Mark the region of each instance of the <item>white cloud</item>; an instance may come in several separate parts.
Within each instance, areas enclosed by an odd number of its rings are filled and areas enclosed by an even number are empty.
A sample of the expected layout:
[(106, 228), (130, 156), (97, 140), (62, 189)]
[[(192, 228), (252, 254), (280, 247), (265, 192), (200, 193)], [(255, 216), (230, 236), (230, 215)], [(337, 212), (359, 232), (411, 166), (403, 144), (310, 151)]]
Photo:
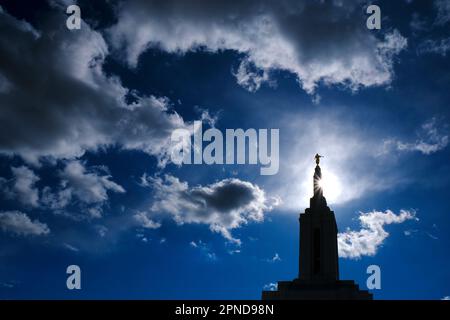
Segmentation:
[(196, 242), (195, 241), (191, 241), (190, 244), (191, 247), (197, 248), (198, 246)]
[(276, 254), (272, 257), (273, 258), (267, 259), (267, 261), (272, 263), (276, 262), (281, 261), (281, 259), (278, 253), (274, 253)]
[(263, 286), (263, 290), (268, 291), (276, 291), (278, 287), (278, 284), (276, 283), (270, 283), (268, 284), (267, 284)]
[(450, 300), (450, 296), (445, 296), (440, 300)]
[(152, 220), (147, 216), (145, 212), (140, 212), (136, 214), (133, 217), (139, 225), (140, 226), (147, 229), (156, 229), (160, 227), (162, 225), (158, 222), (156, 222)]
[(145, 243), (148, 243), (149, 241), (149, 240), (144, 234), (140, 233), (138, 233), (137, 235), (136, 233), (136, 238), (141, 239), (139, 240)]
[(60, 172), (60, 176), (63, 181), (63, 184), (70, 188), (72, 194), (78, 198), (78, 200), (88, 204), (105, 202), (108, 198), (107, 192), (109, 191), (117, 193), (124, 193), (125, 191), (123, 187), (112, 181), (110, 175), (100, 175), (96, 172), (92, 171), (88, 171), (81, 161), (68, 161), (64, 169)]
[(54, 190), (46, 185), (43, 189), (39, 198), (39, 191), (35, 184), (40, 179), (33, 171), (24, 166), (12, 168), (13, 178), (8, 181), (2, 178), (0, 184), (6, 196), (13, 199), (18, 199), (20, 203), (30, 206), (35, 207), (39, 206), (60, 212), (71, 205), (76, 204), (81, 205), (83, 211), (87, 212), (90, 217), (99, 219), (102, 215), (102, 207), (109, 199), (108, 192), (121, 193), (125, 192), (123, 187), (111, 180), (113, 178), (108, 174), (102, 174), (101, 171), (107, 171), (106, 166), (101, 170), (95, 167), (91, 168), (86, 168), (83, 162), (75, 160), (65, 162), (65, 168), (57, 173), (60, 179), (61, 177), (60, 187)]
[[(296, 75), (302, 88), (311, 94), (320, 82), (330, 85), (343, 85), (355, 90), (359, 88), (389, 84), (393, 77), (393, 57), (406, 47), (407, 41), (395, 30), (380, 40), (365, 27), (364, 1), (321, 1), (311, 2), (285, 1), (281, 2), (248, 0), (237, 2), (224, 1), (202, 2), (191, 0), (168, 0), (162, 5), (157, 1), (134, 0), (122, 5), (118, 11), (118, 23), (111, 28), (109, 33), (111, 42), (116, 49), (123, 53), (131, 66), (136, 66), (140, 55), (149, 48), (157, 48), (170, 53), (183, 54), (190, 51), (203, 50), (214, 52), (233, 50), (245, 56), (236, 74), (238, 83), (252, 91), (257, 90), (261, 83), (269, 79), (268, 73), (273, 70), (286, 70)], [(258, 71), (249, 67), (250, 62)]]
[(418, 137), (414, 142), (404, 142), (400, 140), (396, 139), (389, 139), (385, 140), (382, 153), (387, 153), (390, 149), (394, 148), (399, 151), (417, 151), (423, 154), (428, 155), (434, 153), (443, 149), (447, 147), (449, 140), (449, 136), (443, 128), (439, 127), (438, 122), (436, 118), (432, 118), (432, 119), (426, 122), (422, 125), (420, 129), (417, 133)]
[(48, 228), (47, 224), (41, 222), (37, 220), (32, 221), (26, 214), (19, 211), (5, 211), (0, 213), (0, 228), (5, 232), (12, 233), (18, 235), (26, 236), (31, 235), (31, 236), (46, 235), (50, 233), (50, 229)]
[(237, 70), (234, 74), (237, 80), (238, 84), (246, 89), (251, 92), (255, 92), (260, 88), (261, 84), (269, 80), (269, 76), (267, 70), (258, 70), (252, 63), (248, 58), (242, 60)]
[(2, 187), (3, 191), (7, 197), (12, 199), (16, 199), (22, 204), (28, 206), (35, 207), (39, 207), (39, 191), (34, 184), (41, 179), (37, 176), (34, 172), (28, 168), (24, 166), (18, 167), (12, 167), (11, 169), (13, 176), (12, 180), (8, 181), (4, 179), (0, 179), (0, 186)]
[(142, 176), (141, 176), (139, 180), (140, 180), (138, 184), (143, 187), (149, 187), (150, 185), (151, 177), (148, 176), (147, 173), (144, 172)]
[[(90, 218), (101, 218), (103, 213), (102, 207), (109, 199), (108, 193), (112, 192), (117, 193), (126, 193), (124, 188), (112, 180), (111, 174), (102, 174), (98, 167), (87, 168), (83, 162), (76, 160), (66, 161), (64, 169), (59, 171), (58, 174), (61, 179), (60, 187), (56, 190), (46, 187), (43, 189), (41, 202), (47, 207), (57, 212), (61, 212), (74, 203), (80, 207), (78, 211), (86, 212)], [(85, 219), (86, 215), (72, 214), (66, 212), (66, 215)], [(107, 168), (103, 168), (103, 171), (107, 170)]]
[(414, 211), (401, 210), (399, 214), (395, 214), (389, 210), (384, 211), (386, 212), (374, 211), (366, 213), (360, 213), (359, 220), (362, 228), (358, 231), (349, 230), (338, 234), (338, 241), (339, 257), (346, 258), (357, 259), (363, 256), (374, 256), (377, 252), (389, 234), (384, 228), (385, 225), (402, 223), (407, 220), (417, 219)]
[(237, 244), (240, 244), (240, 240), (233, 237), (230, 231), (237, 228), (251, 221), (260, 222), (264, 220), (264, 212), (272, 210), (273, 206), (279, 204), (276, 200), (267, 198), (264, 191), (257, 186), (251, 183), (237, 179), (227, 179), (205, 186), (189, 187), (188, 182), (182, 182), (176, 177), (169, 175), (165, 175), (163, 180), (161, 177), (152, 178), (151, 182), (155, 192), (155, 200), (150, 211), (170, 214), (176, 222), (180, 224), (189, 223), (196, 223), (207, 224), (212, 231), (221, 233), (227, 239)]

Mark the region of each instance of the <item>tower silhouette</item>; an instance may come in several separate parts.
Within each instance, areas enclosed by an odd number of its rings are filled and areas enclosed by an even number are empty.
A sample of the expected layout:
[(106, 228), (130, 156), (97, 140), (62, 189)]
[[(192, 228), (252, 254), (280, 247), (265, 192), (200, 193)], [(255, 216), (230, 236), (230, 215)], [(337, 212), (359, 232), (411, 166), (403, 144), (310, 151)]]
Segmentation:
[(323, 299), (332, 300), (348, 299), (369, 300), (373, 298), (371, 293), (365, 290), (360, 290), (358, 285), (352, 280), (339, 280), (339, 266), (337, 237), (338, 231), (334, 212), (328, 207), (321, 185), (322, 174), (319, 166), (321, 155), (315, 154), (316, 165), (313, 178), (313, 186), (314, 194), (310, 201), (310, 206), (299, 217), (300, 226), (299, 261), (299, 269), (298, 278), (291, 281), (279, 281), (277, 291), (262, 291), (262, 299), (272, 300), (289, 299), (319, 300)]
[(313, 180), (314, 195), (310, 200), (310, 208), (307, 208), (304, 213), (300, 214), (299, 220), (300, 224), (300, 243), (299, 266), (299, 279), (305, 280), (330, 281), (339, 280), (338, 254), (337, 237), (337, 227), (334, 213), (327, 205), (320, 183), (322, 177), (320, 165), (316, 164)]

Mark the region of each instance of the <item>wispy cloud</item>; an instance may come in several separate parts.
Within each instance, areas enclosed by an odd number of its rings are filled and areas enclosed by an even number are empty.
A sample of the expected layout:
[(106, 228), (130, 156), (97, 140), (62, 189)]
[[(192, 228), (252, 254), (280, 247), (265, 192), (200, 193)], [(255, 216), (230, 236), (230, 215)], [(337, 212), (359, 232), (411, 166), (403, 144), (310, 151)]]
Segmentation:
[(82, 211), (87, 213), (87, 218), (100, 218), (102, 215), (102, 207), (109, 199), (108, 193), (112, 192), (117, 193), (125, 193), (125, 189), (120, 185), (113, 181), (111, 175), (100, 173), (108, 168), (99, 169), (97, 168), (88, 168), (83, 162), (76, 160), (66, 162), (64, 169), (59, 172), (59, 176), (61, 180), (60, 186), (56, 191), (52, 191), (48, 186), (44, 188), (42, 194), (42, 203), (49, 208), (53, 210), (61, 210), (70, 205), (74, 199), (82, 206)]
[(136, 214), (132, 216), (139, 225), (140, 226), (147, 229), (156, 229), (160, 227), (161, 225), (161, 223), (155, 221), (149, 218), (145, 212), (139, 212)]
[(404, 235), (409, 237), (412, 236), (418, 232), (420, 230), (414, 229), (408, 229), (410, 230), (405, 230), (404, 233)]
[(147, 243), (149, 240), (145, 235), (141, 233), (137, 233), (136, 236), (136, 238), (140, 239), (142, 242)]
[(437, 14), (435, 22), (438, 25), (444, 25), (450, 22), (450, 2), (447, 0), (434, 0), (433, 2), (435, 7), (437, 11)]
[(95, 228), (96, 231), (101, 238), (104, 238), (106, 235), (108, 231), (108, 228), (106, 226), (100, 225), (96, 225)]
[(68, 243), (64, 243), (63, 246), (70, 251), (74, 252), (78, 252), (80, 251), (79, 248), (76, 247)]
[(439, 237), (432, 233), (428, 231), (424, 230), (413, 229), (409, 229), (404, 231), (404, 235), (408, 237), (412, 237), (421, 234), (419, 235), (424, 235), (434, 240), (438, 240), (439, 238)]
[(434, 240), (438, 240), (439, 238), (435, 235), (432, 234), (428, 232), (426, 232), (426, 235), (430, 238)]
[(444, 127), (439, 126), (438, 121), (435, 117), (423, 124), (416, 134), (418, 138), (412, 142), (407, 142), (397, 139), (385, 139), (381, 154), (385, 154), (389, 152), (393, 149), (398, 151), (409, 152), (417, 151), (425, 155), (429, 155), (446, 148), (449, 142), (449, 135)]
[(207, 259), (210, 260), (214, 261), (217, 260), (217, 256), (216, 255), (206, 243), (200, 240), (198, 241), (191, 241), (190, 244), (191, 247), (199, 250), (204, 254)]
[(15, 288), (18, 284), (18, 282), (14, 281), (7, 281), (5, 282), (0, 282), (0, 288), (4, 288), (9, 289)]
[(448, 55), (447, 54), (450, 50), (450, 37), (446, 38), (437, 40), (428, 39), (424, 41), (418, 46), (417, 51), (420, 54), (431, 53), (438, 54), (444, 57)]
[(427, 20), (416, 12), (412, 14), (412, 19), (410, 23), (410, 27), (414, 35), (415, 34), (427, 30), (429, 26), (428, 25)]
[(272, 263), (278, 262), (281, 261), (281, 258), (278, 253), (274, 253), (276, 254), (272, 257), (267, 259), (266, 261)]

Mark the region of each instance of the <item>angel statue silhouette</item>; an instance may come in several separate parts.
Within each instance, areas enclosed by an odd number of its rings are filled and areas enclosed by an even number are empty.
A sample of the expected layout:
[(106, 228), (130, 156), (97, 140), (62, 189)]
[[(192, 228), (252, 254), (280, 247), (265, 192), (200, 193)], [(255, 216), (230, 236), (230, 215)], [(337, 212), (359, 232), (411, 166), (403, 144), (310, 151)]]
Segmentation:
[(320, 159), (320, 158), (324, 157), (318, 154), (316, 154), (314, 158), (315, 158), (316, 164), (319, 165)]

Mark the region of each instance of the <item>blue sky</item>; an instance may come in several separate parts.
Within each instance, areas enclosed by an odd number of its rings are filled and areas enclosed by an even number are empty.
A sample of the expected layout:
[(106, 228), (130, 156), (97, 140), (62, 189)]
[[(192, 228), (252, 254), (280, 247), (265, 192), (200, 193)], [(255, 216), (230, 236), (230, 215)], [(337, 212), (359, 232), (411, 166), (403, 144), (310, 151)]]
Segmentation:
[[(324, 194), (336, 215), (339, 231), (340, 279), (353, 279), (366, 290), (367, 266), (380, 265), (382, 290), (373, 290), (375, 299), (441, 299), (450, 295), (450, 231), (448, 226), (450, 174), (448, 139), (449, 135), (450, 1), (376, 1), (381, 9), (382, 30), (367, 30), (367, 1), (284, 2), (244, 1), (239, 5), (218, 1), (133, 1), (125, 2), (78, 1), (83, 21), (80, 30), (67, 30), (65, 9), (71, 1), (37, 1), (32, 3), (1, 1), (0, 20), (0, 298), (101, 299), (260, 299), (262, 289), (278, 281), (296, 278), (298, 270), (298, 214), (305, 209), (312, 194), (313, 154), (323, 154)], [(279, 171), (274, 175), (260, 175), (260, 165), (174, 165), (170, 160), (172, 131), (179, 128), (189, 128), (200, 119), (205, 129), (279, 129)], [(67, 265), (78, 264), (82, 271), (82, 290), (66, 289)]]

